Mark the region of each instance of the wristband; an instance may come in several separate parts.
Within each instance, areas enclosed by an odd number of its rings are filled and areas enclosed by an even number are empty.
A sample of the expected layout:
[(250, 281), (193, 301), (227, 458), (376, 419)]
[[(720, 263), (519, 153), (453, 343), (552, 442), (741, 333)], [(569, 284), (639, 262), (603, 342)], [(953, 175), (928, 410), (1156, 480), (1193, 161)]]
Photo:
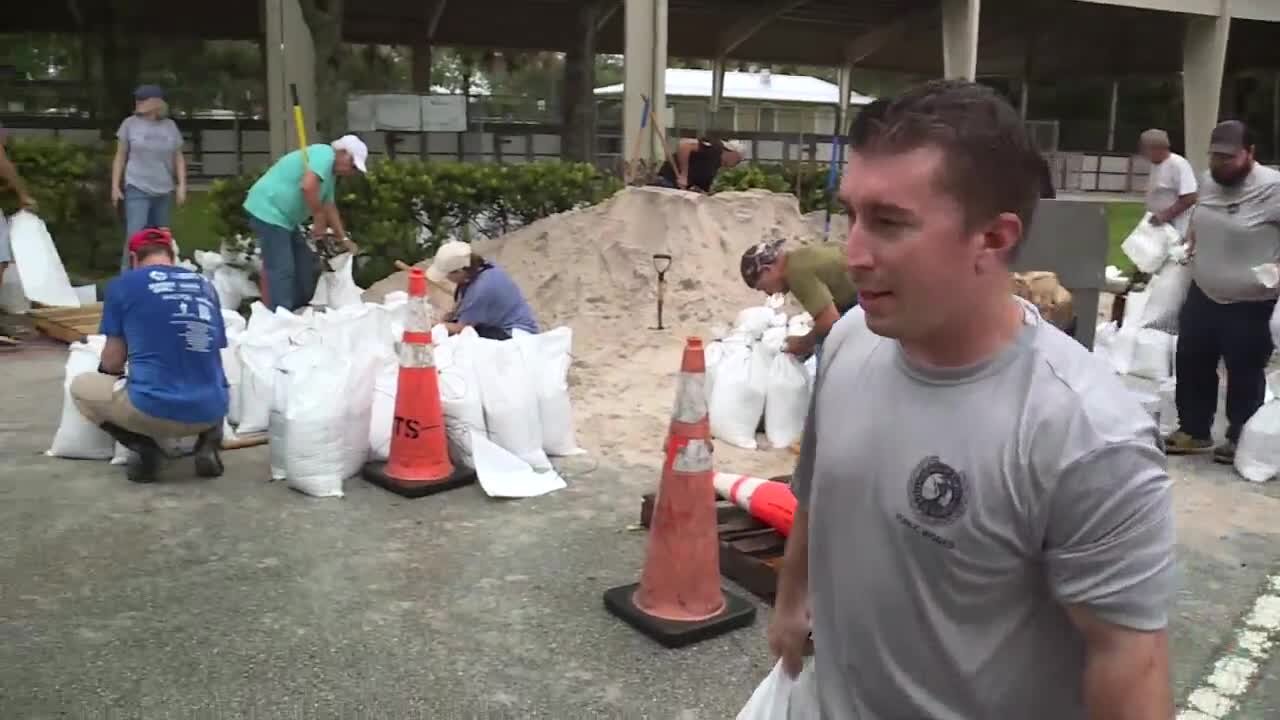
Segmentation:
[(123, 377), (125, 372), (111, 372), (105, 369), (103, 365), (100, 363), (97, 369), (97, 373), (118, 377)]

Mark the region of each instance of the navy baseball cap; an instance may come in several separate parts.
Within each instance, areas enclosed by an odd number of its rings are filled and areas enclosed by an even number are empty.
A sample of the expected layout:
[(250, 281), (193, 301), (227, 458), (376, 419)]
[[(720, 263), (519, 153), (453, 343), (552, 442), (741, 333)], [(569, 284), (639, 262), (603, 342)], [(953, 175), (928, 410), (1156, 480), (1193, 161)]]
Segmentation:
[(152, 84), (145, 84), (137, 87), (134, 92), (134, 96), (136, 100), (144, 100), (156, 98), (163, 98), (164, 94), (163, 90), (160, 86)]

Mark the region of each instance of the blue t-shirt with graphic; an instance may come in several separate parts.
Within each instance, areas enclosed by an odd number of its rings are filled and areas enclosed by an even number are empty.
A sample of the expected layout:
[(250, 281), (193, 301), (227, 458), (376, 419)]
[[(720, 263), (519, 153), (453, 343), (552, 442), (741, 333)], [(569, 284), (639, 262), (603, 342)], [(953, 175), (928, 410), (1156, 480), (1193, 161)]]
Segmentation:
[(490, 265), (462, 289), (456, 312), (457, 322), (472, 326), (488, 326), (508, 331), (517, 328), (536, 335), (539, 331), (537, 323), (531, 310), (519, 288), (509, 275), (498, 267)]
[(125, 272), (109, 285), (104, 302), (100, 333), (106, 336), (122, 338), (127, 347), (129, 399), (138, 410), (153, 417), (193, 424), (220, 421), (228, 410), (228, 392), (220, 351), (227, 343), (218, 297), (212, 285), (198, 273), (183, 268), (163, 265), (150, 265)]

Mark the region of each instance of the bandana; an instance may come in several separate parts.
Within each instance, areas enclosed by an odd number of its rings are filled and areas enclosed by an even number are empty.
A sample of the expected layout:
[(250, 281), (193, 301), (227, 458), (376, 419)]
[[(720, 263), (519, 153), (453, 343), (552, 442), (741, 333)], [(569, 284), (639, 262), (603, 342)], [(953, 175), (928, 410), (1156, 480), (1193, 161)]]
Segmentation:
[(777, 261), (780, 255), (785, 239), (773, 240), (775, 241), (762, 242), (748, 249), (742, 256), (740, 270), (745, 283), (753, 289), (757, 289), (756, 285), (762, 272)]

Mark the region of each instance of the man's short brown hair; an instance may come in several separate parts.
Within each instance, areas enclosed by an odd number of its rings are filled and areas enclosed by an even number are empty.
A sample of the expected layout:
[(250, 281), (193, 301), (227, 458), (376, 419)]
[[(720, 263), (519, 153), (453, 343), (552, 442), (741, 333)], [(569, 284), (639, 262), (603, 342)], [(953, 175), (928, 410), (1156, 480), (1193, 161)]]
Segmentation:
[(865, 154), (902, 153), (929, 146), (938, 148), (944, 156), (940, 182), (944, 190), (958, 200), (964, 210), (967, 227), (973, 228), (1009, 211), (1021, 218), (1025, 231), (1030, 226), (1040, 194), (1041, 160), (1020, 116), (1011, 104), (991, 89), (972, 82), (957, 80), (941, 80), (924, 83), (892, 99), (849, 138), (850, 150)]

